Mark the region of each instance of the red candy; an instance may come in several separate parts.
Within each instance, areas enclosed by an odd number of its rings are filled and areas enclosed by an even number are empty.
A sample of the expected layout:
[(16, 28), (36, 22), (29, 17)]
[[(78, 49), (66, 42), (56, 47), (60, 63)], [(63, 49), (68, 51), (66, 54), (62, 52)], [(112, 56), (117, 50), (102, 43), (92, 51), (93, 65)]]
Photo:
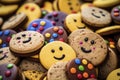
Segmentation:
[(78, 79), (82, 79), (82, 75), (80, 74), (77, 75)]
[(37, 23), (33, 23), (32, 26), (36, 28), (37, 26), (38, 28), (38, 24)]
[(8, 77), (12, 76), (11, 75), (11, 70), (10, 72), (9, 70), (5, 72), (5, 76)]
[(65, 32), (64, 31), (60, 29), (58, 32), (59, 35), (61, 35)]
[(38, 29), (41, 31), (45, 30), (44, 29), (44, 27), (42, 26)]
[(56, 13), (55, 11), (53, 14), (54, 17), (57, 17), (58, 15), (57, 11)]

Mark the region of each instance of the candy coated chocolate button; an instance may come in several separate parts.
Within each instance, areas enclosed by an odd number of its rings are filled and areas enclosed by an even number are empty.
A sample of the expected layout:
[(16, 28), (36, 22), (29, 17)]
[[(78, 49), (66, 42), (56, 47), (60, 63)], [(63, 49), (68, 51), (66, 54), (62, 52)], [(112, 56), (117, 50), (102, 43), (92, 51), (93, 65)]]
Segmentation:
[(58, 40), (64, 42), (64, 40), (65, 39), (61, 38)]
[(13, 64), (8, 64), (7, 67), (9, 69), (13, 68)]
[(42, 15), (44, 16), (48, 13), (46, 11), (42, 11)]
[(0, 44), (2, 44), (2, 39), (0, 39)]
[(84, 78), (88, 78), (89, 76), (87, 72), (84, 72), (83, 75)]
[(77, 58), (76, 60), (75, 58), (75, 63), (79, 65), (81, 64), (81, 60)]
[(114, 9), (114, 12), (119, 12), (119, 9), (115, 8), (117, 9)]
[(54, 40), (55, 39), (50, 39), (49, 42), (53, 42)]
[(0, 36), (2, 36), (3, 32), (4, 31), (0, 31)]
[(4, 35), (8, 36), (10, 33), (10, 31), (9, 30), (5, 30), (4, 33)]
[(86, 59), (83, 59), (82, 62), (84, 65), (88, 65), (86, 64), (88, 63)]
[(46, 37), (48, 38), (52, 35), (50, 33), (46, 33), (45, 36)]
[(119, 14), (120, 13), (116, 12), (115, 11), (114, 16), (118, 17), (116, 16), (119, 16)]
[(53, 33), (52, 37), (53, 36), (55, 38), (59, 37), (58, 36), (58, 34), (57, 33)]
[(38, 24), (37, 23), (33, 23), (32, 26), (36, 28), (37, 26), (38, 28)]
[(96, 78), (94, 74), (91, 74), (90, 77), (92, 78)]
[(74, 74), (76, 73), (76, 69), (75, 68), (71, 68), (70, 71), (73, 75)]
[(9, 70), (5, 72), (5, 76), (8, 77), (12, 76), (11, 75), (11, 70), (10, 72)]
[(80, 79), (82, 79), (82, 75), (81, 74), (77, 74), (77, 78)]
[(35, 31), (37, 30), (33, 27), (30, 27), (30, 30)]
[(51, 22), (55, 27), (56, 23), (55, 21), (54, 21)]
[(4, 44), (2, 44), (2, 48), (6, 47), (7, 46), (4, 42)]
[(84, 66), (80, 65), (79, 68), (80, 71), (84, 71)]
[(90, 62), (87, 67), (89, 68), (87, 69), (91, 69), (89, 70), (93, 69), (93, 66)]
[(0, 80), (3, 80), (3, 78), (0, 74)]
[(56, 17), (58, 16), (58, 13), (57, 12), (53, 12), (53, 16)]
[(38, 29), (41, 31), (45, 30), (44, 29), (44, 27), (42, 26)]
[(62, 35), (64, 32), (61, 28), (58, 32), (59, 35)]
[(42, 26), (43, 26), (47, 23), (45, 21), (41, 21), (40, 24)]
[(10, 42), (11, 38), (12, 37), (7, 37), (6, 41), (9, 42)]
[(53, 30), (54, 31), (56, 32), (60, 29), (58, 27), (54, 27)]

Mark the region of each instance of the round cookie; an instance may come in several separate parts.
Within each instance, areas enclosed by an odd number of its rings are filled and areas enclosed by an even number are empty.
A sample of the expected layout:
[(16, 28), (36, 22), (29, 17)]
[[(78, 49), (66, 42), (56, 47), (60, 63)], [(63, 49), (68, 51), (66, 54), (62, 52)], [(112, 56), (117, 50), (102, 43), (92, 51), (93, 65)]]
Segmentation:
[(10, 41), (10, 49), (13, 53), (14, 55), (19, 56), (26, 57), (34, 55), (38, 53), (39, 53), (40, 48), (42, 47), (44, 43), (44, 39), (43, 35), (35, 31), (25, 31), (17, 33), (15, 36), (14, 35)]
[(47, 71), (41, 66), (41, 64), (40, 63), (32, 61), (25, 59), (23, 59), (20, 63), (19, 68), (22, 72), (28, 70), (33, 70), (43, 72)]
[(96, 69), (95, 69), (93, 64), (86, 59), (74, 58), (76, 59), (74, 59), (67, 63), (67, 73), (66, 71), (69, 80), (85, 80), (89, 78), (96, 78), (97, 77), (96, 73)]
[(36, 31), (41, 33), (45, 31), (43, 30), (45, 30), (50, 27), (53, 27), (52, 23), (48, 20), (46, 19), (35, 19), (37, 20), (33, 20), (28, 26), (27, 30), (30, 31)]
[(111, 16), (113, 20), (116, 24), (120, 24), (120, 5), (119, 5), (115, 7), (114, 7), (111, 12)]
[(106, 80), (120, 80), (120, 68), (114, 70), (110, 73), (108, 74), (110, 75), (108, 75)]
[(66, 73), (66, 68), (67, 62), (61, 62), (63, 61), (59, 62), (58, 62), (52, 65), (48, 71), (47, 76), (47, 80), (68, 80)]
[(54, 41), (60, 41), (67, 42), (67, 37), (68, 37), (66, 32), (63, 27), (59, 26), (56, 26), (49, 28), (45, 30), (42, 34), (44, 35), (46, 43), (47, 42), (48, 43)]
[(76, 54), (75, 51), (71, 48), (72, 47), (67, 44), (63, 42), (59, 41), (55, 41), (50, 43), (49, 43), (42, 48), (40, 52), (39, 57), (41, 64), (47, 69), (49, 69), (51, 66), (52, 65), (57, 62), (60, 61), (68, 61), (74, 58), (76, 58)]
[(98, 67), (98, 72), (99, 70), (98, 75), (99, 79), (106, 79), (106, 78), (110, 72), (111, 72), (115, 69), (117, 68), (117, 64), (118, 62), (116, 53), (110, 48), (109, 48), (107, 57), (106, 58), (104, 62)]
[(2, 25), (3, 21), (2, 17), (0, 17), (0, 25)]
[(19, 61), (21, 59), (15, 56), (10, 52), (9, 47), (4, 47), (6, 48), (0, 48), (0, 64), (10, 63), (17, 64)]
[(28, 27), (29, 23), (35, 19), (39, 19), (37, 18), (41, 17), (41, 10), (39, 6), (37, 4), (33, 3), (27, 3), (23, 4), (18, 10), (17, 13), (23, 12), (27, 15), (28, 19), (28, 21), (24, 26), (25, 29)]
[[(57, 10), (60, 10), (58, 11), (64, 12), (68, 14), (72, 13), (76, 13), (80, 11), (80, 6), (79, 8), (80, 5), (78, 0), (56, 0)], [(64, 6), (63, 7), (63, 5), (64, 5)]]
[[(0, 4), (0, 16), (6, 16), (11, 14), (16, 11), (16, 10), (18, 7), (18, 5), (4, 5)], [(8, 1), (9, 0), (7, 0), (7, 1)]]
[(69, 14), (65, 19), (65, 28), (66, 28), (68, 32), (72, 32), (77, 29), (87, 28), (86, 27), (86, 25), (82, 22), (81, 18), (81, 14), (79, 13), (75, 14)]
[(27, 17), (25, 13), (19, 13), (17, 14), (16, 14), (8, 19), (9, 20), (5, 21), (1, 28), (2, 30), (11, 29), (15, 28), (23, 24), (27, 21)]
[(93, 1), (93, 5), (94, 5), (98, 7), (104, 8), (108, 8), (116, 5), (120, 3), (120, 1), (118, 0), (95, 0)]
[[(81, 58), (85, 58), (92, 62), (92, 64), (94, 64), (96, 66), (102, 63), (106, 57), (107, 55), (107, 48), (108, 50), (107, 45), (105, 41), (101, 36), (97, 34), (92, 32), (93, 31), (86, 32), (89, 30), (84, 30), (84, 32), (81, 32), (78, 36), (74, 37), (72, 41), (70, 43), (70, 41), (68, 38), (70, 46), (76, 51), (77, 55), (77, 57)], [(73, 35), (75, 33), (73, 31), (73, 34), (71, 33), (70, 35)], [(83, 29), (79, 30), (82, 31), (82, 30)]]
[(64, 26), (64, 21), (67, 15), (68, 14), (63, 13), (65, 12), (53, 11), (55, 12), (52, 12), (48, 14), (43, 18), (46, 19), (50, 20), (53, 24), (55, 26)]
[(111, 23), (111, 17), (110, 13), (103, 9), (102, 9), (95, 7), (88, 7), (86, 8), (81, 11), (82, 19), (85, 23), (93, 27), (94, 28), (99, 28), (107, 26)]
[(7, 47), (9, 47), (9, 43), (11, 39), (13, 36), (14, 35), (17, 33), (13, 30), (7, 29), (9, 30), (6, 30), (0, 31), (0, 48)]
[(16, 65), (12, 64), (4, 64), (0, 65), (0, 80), (23, 80), (22, 77), (23, 79), (22, 75), (18, 69)]

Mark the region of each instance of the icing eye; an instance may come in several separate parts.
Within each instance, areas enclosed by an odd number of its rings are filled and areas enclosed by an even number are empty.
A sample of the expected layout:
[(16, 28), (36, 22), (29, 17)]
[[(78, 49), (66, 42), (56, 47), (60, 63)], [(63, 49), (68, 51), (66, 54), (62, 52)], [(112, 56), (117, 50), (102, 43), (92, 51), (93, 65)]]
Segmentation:
[(58, 49), (62, 51), (64, 49), (62, 47), (58, 47), (60, 48)]
[(87, 36), (84, 40), (86, 43), (88, 41), (88, 37)]
[(120, 73), (117, 73), (117, 76), (120, 76)]
[(28, 9), (30, 7), (27, 5), (26, 4), (25, 9)]
[(22, 34), (22, 37), (25, 37), (26, 35), (27, 34)]
[(105, 16), (105, 14), (102, 14), (102, 16)]
[(18, 40), (22, 38), (20, 37), (15, 38)]
[(77, 22), (76, 18), (75, 20), (74, 18), (74, 22)]
[(95, 43), (93, 39), (91, 42), (91, 44), (94, 44)]
[(70, 6), (70, 10), (73, 10), (72, 6), (71, 8)]
[(98, 12), (102, 13), (104, 12), (100, 11)]
[(33, 7), (32, 6), (31, 11), (34, 11), (36, 9)]
[(56, 50), (52, 49), (51, 52), (54, 53), (55, 51)]
[(92, 9), (93, 13), (95, 10), (96, 9)]
[(68, 2), (68, 5), (71, 5), (71, 2)]

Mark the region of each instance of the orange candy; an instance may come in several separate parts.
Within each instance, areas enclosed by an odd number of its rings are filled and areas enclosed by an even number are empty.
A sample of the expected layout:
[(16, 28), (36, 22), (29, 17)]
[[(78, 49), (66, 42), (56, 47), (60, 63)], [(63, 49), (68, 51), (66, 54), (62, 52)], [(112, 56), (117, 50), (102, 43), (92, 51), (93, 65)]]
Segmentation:
[(75, 68), (71, 68), (70, 71), (73, 75), (74, 74), (76, 73), (76, 69)]

